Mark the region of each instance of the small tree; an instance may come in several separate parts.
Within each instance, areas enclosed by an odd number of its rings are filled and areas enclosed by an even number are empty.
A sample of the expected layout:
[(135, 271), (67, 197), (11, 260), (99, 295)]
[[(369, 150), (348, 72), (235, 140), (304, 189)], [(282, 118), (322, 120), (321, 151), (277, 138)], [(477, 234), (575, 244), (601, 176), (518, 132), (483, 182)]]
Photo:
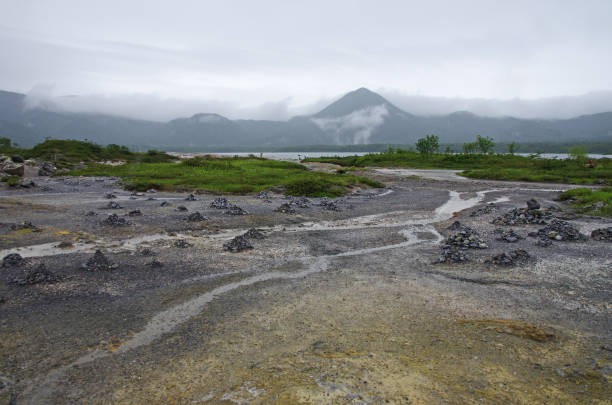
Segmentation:
[(478, 146), (476, 142), (473, 142), (469, 143), (464, 143), (462, 147), (465, 154), (472, 154), (476, 150)]
[(510, 142), (512, 143), (507, 144), (509, 154), (512, 155), (513, 155), (520, 149), (520, 145), (519, 144), (515, 142)]
[(1, 137), (0, 140), (0, 148), (10, 148), (11, 146), (11, 141), (10, 139), (5, 137)]
[(447, 154), (447, 155), (452, 153), (451, 147), (450, 146), (446, 146), (445, 149), (444, 153)]
[(426, 156), (431, 154), (435, 152), (439, 149), (439, 140), (438, 136), (431, 134), (433, 135), (428, 135), (424, 138), (417, 139), (416, 148), (422, 155)]
[(476, 141), (478, 149), (482, 152), (480, 153), (486, 154), (492, 152), (495, 145), (494, 141), (491, 138), (487, 137), (483, 137), (479, 135), (477, 135), (477, 141)]
[(582, 146), (574, 146), (576, 147), (569, 148), (569, 157), (574, 160), (580, 163), (584, 163), (587, 159), (587, 151), (586, 147)]

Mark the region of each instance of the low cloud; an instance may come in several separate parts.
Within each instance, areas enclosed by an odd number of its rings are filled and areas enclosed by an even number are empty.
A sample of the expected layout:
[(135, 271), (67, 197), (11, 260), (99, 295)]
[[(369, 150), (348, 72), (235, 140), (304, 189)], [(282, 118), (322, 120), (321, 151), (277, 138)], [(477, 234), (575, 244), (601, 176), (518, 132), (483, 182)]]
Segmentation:
[(371, 106), (337, 118), (324, 118), (312, 119), (312, 121), (324, 131), (334, 136), (336, 144), (345, 144), (349, 143), (356, 144), (367, 144), (371, 135), (376, 128), (383, 124), (385, 118), (389, 113), (385, 105), (381, 104), (376, 106)]

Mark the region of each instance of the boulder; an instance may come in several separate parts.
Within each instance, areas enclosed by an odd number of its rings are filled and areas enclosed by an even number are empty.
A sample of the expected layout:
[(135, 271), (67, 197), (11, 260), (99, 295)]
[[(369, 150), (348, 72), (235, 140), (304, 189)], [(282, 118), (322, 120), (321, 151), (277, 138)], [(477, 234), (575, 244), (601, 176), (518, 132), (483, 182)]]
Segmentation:
[(5, 161), (7, 162), (4, 162), (0, 170), (9, 175), (11, 175), (23, 177), (24, 175), (25, 169), (23, 164), (21, 164), (9, 161)]
[(12, 162), (17, 163), (24, 163), (24, 161), (23, 157), (17, 154), (11, 157)]
[(54, 165), (50, 162), (43, 162), (39, 169), (38, 174), (40, 176), (50, 176), (56, 173), (57, 169), (55, 165)]

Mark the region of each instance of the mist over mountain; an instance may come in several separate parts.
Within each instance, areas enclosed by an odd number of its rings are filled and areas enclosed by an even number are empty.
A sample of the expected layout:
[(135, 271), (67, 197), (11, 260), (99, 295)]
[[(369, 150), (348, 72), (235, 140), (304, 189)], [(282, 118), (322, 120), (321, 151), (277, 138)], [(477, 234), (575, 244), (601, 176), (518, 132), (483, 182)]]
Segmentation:
[(285, 121), (275, 120), (230, 119), (214, 111), (198, 113), (186, 118), (178, 118), (163, 122), (130, 118), (92, 112), (75, 112), (63, 110), (51, 101), (42, 99), (36, 102), (22, 94), (0, 91), (0, 136), (9, 138), (23, 146), (30, 146), (48, 137), (62, 139), (85, 139), (102, 144), (116, 143), (136, 147), (154, 147), (169, 150), (182, 147), (209, 148), (225, 147), (229, 149), (240, 147), (275, 148), (288, 146), (316, 144), (366, 144), (371, 143), (410, 144), (429, 133), (437, 134), (444, 143), (459, 143), (473, 140), (477, 134), (490, 137), (499, 142), (585, 142), (608, 141), (612, 138), (612, 112), (605, 112), (566, 119), (529, 119), (510, 117), (486, 117), (464, 111), (435, 115), (414, 114), (403, 110), (380, 95), (365, 88), (360, 88), (345, 95), (315, 113), (296, 116)]

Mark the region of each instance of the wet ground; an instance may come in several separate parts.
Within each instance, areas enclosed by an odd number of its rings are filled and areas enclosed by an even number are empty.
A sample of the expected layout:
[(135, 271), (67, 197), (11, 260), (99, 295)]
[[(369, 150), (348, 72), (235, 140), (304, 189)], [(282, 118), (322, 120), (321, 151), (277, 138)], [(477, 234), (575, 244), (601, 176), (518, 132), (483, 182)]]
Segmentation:
[[(588, 236), (593, 229), (612, 226), (610, 219), (573, 216), (556, 198), (563, 186), (460, 180), (451, 172), (366, 171), (386, 183), (386, 189), (357, 189), (327, 210), (328, 200), (310, 198), (306, 208), (273, 192), (267, 197), (225, 196), (249, 214), (232, 216), (209, 205), (217, 196), (202, 194), (189, 201), (187, 194), (153, 193), (134, 195), (120, 188), (114, 179), (70, 178), (36, 179), (37, 188), (0, 191), (0, 258), (16, 252), (26, 259), (26, 265), (0, 267), (0, 403), (27, 404), (63, 403), (174, 404), (198, 403), (309, 404), (508, 404), (608, 404), (612, 393), (611, 285), (612, 253), (610, 242), (590, 240), (576, 242), (556, 241), (545, 247), (527, 234), (542, 229), (542, 225), (493, 226), (491, 220), (535, 197), (544, 208), (555, 205), (555, 212)], [(437, 263), (444, 239), (455, 232), (451, 225), (457, 220), (475, 230), (488, 248), (466, 250), (469, 261)], [(222, 245), (251, 228), (258, 228), (265, 237), (248, 239), (253, 248), (233, 254)], [(492, 256), (517, 249), (528, 252), (529, 258), (513, 267), (490, 264)], [(43, 263), (54, 279), (34, 284), (14, 282)], [(498, 239), (497, 227), (525, 237), (512, 244)], [(99, 249), (109, 261), (96, 268), (90, 260)], [(104, 223), (112, 213), (130, 224), (118, 227)], [(274, 211), (283, 203), (290, 203), (295, 214)], [(187, 215), (199, 212), (207, 219), (189, 222)], [(121, 208), (107, 208), (112, 201)]]

